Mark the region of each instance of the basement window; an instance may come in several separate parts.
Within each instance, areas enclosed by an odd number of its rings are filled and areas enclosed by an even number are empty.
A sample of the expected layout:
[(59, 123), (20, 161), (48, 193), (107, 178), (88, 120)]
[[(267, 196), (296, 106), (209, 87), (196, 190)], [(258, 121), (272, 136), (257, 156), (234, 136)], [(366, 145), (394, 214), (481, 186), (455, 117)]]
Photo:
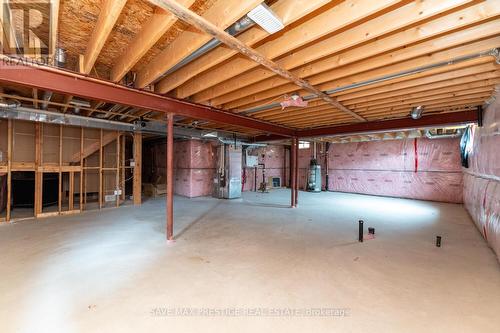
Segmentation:
[(310, 147), (310, 142), (304, 141), (299, 141), (299, 149), (309, 149)]

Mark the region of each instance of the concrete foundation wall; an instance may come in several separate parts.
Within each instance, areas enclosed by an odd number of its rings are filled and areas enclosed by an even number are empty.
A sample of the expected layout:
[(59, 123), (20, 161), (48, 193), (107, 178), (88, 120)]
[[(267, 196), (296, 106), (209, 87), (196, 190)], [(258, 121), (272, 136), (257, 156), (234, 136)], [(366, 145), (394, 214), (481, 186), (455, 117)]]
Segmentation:
[(479, 230), (500, 259), (500, 153), (500, 108), (499, 95), (498, 93), (496, 101), (485, 110), (484, 115), (483, 127), (475, 127), (474, 129), (472, 149), (469, 156), (469, 168), (464, 168), (464, 204)]

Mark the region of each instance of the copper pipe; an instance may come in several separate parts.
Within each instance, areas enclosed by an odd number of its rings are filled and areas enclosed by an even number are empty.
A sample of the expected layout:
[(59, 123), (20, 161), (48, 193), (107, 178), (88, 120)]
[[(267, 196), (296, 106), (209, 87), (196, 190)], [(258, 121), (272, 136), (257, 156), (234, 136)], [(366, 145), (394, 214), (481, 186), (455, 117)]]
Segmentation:
[(173, 209), (173, 149), (173, 127), (174, 117), (173, 113), (169, 113), (167, 117), (168, 121), (167, 128), (167, 159), (166, 163), (167, 173), (167, 201), (166, 205), (167, 209), (167, 240), (172, 241), (173, 239), (173, 226), (174, 222)]

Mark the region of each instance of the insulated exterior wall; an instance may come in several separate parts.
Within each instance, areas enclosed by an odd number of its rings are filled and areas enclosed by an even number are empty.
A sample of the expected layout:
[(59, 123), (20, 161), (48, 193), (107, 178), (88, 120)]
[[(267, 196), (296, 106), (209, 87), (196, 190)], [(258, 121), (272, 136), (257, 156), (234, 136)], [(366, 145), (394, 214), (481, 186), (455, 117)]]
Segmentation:
[(464, 202), (465, 206), (479, 230), (500, 259), (500, 156), (499, 152), (500, 148), (500, 94), (497, 94), (496, 101), (484, 111), (483, 127), (475, 127), (474, 130), (472, 151), (469, 156), (469, 168), (464, 168)]
[(195, 197), (211, 195), (213, 190), (213, 181), (215, 174), (215, 148), (212, 143), (195, 140), (174, 142), (174, 193), (180, 195), (192, 198)]
[(329, 153), (329, 189), (335, 191), (387, 196), (455, 203), (462, 203), (463, 176), (461, 170), (459, 143), (459, 139), (436, 139), (418, 138), (399, 140), (376, 141), (336, 144), (331, 145)]
[[(215, 148), (213, 143), (196, 140), (185, 140), (174, 142), (174, 193), (183, 196), (191, 198), (195, 197), (211, 195), (213, 190), (213, 182), (216, 167)], [(146, 183), (161, 184), (166, 184), (166, 143), (163, 141), (146, 144), (144, 151), (143, 166), (143, 181)]]

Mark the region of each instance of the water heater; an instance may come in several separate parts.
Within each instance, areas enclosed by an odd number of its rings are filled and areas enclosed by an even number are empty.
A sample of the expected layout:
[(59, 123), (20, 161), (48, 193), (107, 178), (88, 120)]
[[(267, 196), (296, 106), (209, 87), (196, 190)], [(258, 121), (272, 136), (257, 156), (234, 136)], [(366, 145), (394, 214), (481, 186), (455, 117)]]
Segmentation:
[(318, 164), (316, 159), (312, 159), (310, 164), (309, 171), (308, 183), (307, 190), (311, 192), (321, 192), (322, 186), (321, 166)]

